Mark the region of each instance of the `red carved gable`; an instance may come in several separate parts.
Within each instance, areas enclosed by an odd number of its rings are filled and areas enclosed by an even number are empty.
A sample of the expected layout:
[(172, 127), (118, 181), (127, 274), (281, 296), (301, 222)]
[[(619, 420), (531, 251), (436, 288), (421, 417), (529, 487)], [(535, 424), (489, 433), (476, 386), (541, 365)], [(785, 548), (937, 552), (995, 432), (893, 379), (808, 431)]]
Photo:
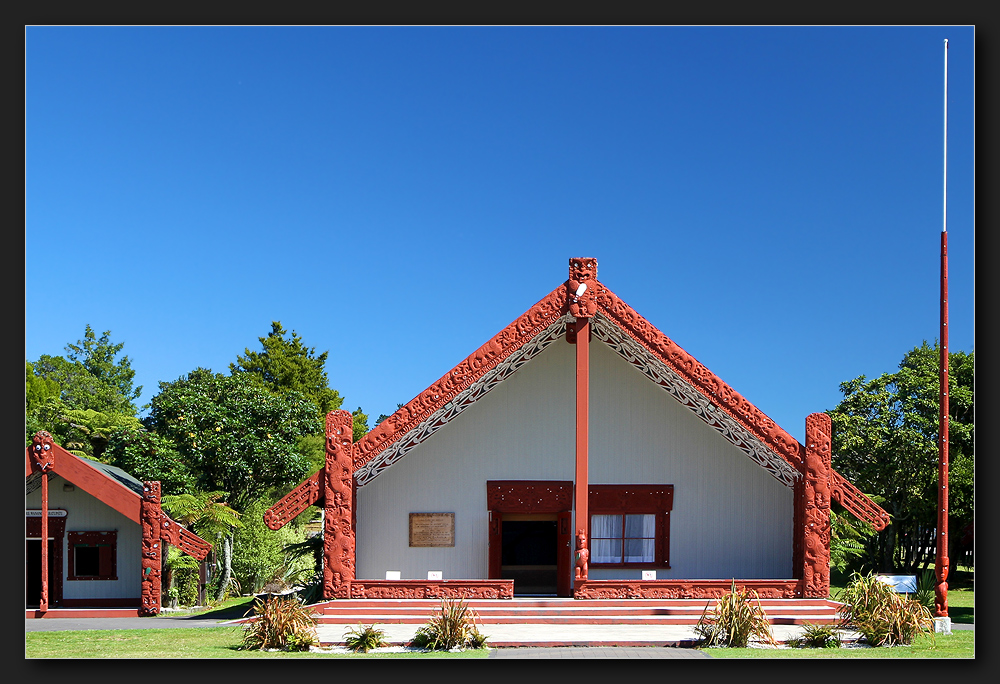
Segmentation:
[[(475, 401), (507, 375), (489, 373), (516, 367), (509, 364), (531, 344), (540, 349), (539, 339), (546, 344), (565, 332), (566, 322), (575, 316), (598, 317), (603, 328), (608, 321), (617, 337), (666, 369), (685, 386), (685, 392), (701, 399), (685, 402), (693, 411), (708, 403), (713, 408), (713, 416), (699, 415), (716, 428), (724, 427), (725, 436), (788, 487), (801, 475), (805, 449), (797, 440), (598, 281), (596, 258), (571, 258), (568, 279), (477, 350), (354, 444), (352, 454), (358, 486), (362, 487), (468, 405)], [(852, 512), (879, 524), (888, 519), (884, 511), (853, 488), (844, 485), (833, 488), (833, 497), (847, 501)], [(311, 499), (309, 486), (304, 483), (298, 496), (304, 501)], [(634, 364), (645, 363), (637, 359), (629, 359)], [(476, 383), (487, 383), (477, 390)]]
[[(142, 496), (55, 443), (49, 434), (43, 431), (34, 436), (33, 445), (26, 448), (26, 478), (33, 472), (55, 473), (136, 523), (142, 525)], [(212, 546), (163, 514), (168, 530), (177, 530), (173, 534), (177, 541), (170, 541), (201, 561), (206, 555)], [(168, 533), (161, 531), (161, 536)]]

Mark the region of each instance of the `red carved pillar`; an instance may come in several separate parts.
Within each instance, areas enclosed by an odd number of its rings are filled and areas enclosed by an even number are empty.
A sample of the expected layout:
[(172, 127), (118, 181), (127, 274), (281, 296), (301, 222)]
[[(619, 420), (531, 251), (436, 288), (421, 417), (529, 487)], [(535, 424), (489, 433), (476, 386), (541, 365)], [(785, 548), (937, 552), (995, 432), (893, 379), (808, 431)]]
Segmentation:
[(163, 554), (163, 544), (161, 537), (162, 510), (161, 505), (161, 487), (159, 481), (143, 482), (143, 495), (140, 507), (141, 541), (141, 599), (140, 614), (144, 616), (158, 615), (161, 607), (161, 581)]
[(567, 283), (568, 311), (577, 320), (567, 328), (567, 338), (576, 343), (576, 454), (574, 506), (577, 532), (574, 579), (585, 581), (588, 577), (588, 538), (589, 516), (588, 506), (589, 488), (589, 345), (591, 337), (591, 318), (597, 314), (596, 290), (597, 260), (592, 258), (574, 258), (569, 261), (569, 277)]
[(39, 611), (48, 611), (49, 589), (48, 518), (48, 474), (52, 471), (55, 464), (55, 458), (53, 448), (54, 442), (52, 437), (47, 431), (39, 431), (33, 436), (31, 450), (32, 468), (37, 472), (41, 472), (41, 516), (40, 520), (41, 552), (41, 586)]
[(325, 599), (350, 598), (350, 582), (355, 579), (355, 558), (356, 546), (353, 509), (353, 418), (350, 412), (343, 410), (329, 412), (326, 418), (326, 461), (323, 480), (324, 492), (324, 567), (323, 594)]
[(802, 585), (804, 598), (827, 598), (829, 594), (830, 572), (830, 550), (831, 528), (830, 518), (831, 492), (831, 446), (832, 424), (830, 417), (824, 413), (815, 413), (807, 416), (805, 455), (802, 466), (803, 480), (802, 488), (803, 494), (801, 514), (802, 560)]
[(949, 427), (949, 393), (948, 302), (947, 232), (943, 231), (941, 237), (941, 287), (939, 365), (939, 437), (937, 536), (935, 564), (935, 617), (949, 617), (947, 596), (950, 561), (948, 555), (948, 485), (949, 451), (948, 443)]

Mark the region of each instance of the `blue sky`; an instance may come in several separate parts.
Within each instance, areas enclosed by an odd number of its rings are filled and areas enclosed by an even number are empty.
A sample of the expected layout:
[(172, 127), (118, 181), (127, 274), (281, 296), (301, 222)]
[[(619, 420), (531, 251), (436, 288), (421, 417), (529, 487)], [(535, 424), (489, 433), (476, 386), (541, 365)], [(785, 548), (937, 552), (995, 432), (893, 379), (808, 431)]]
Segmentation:
[(906, 351), (939, 335), (939, 255), (943, 192), (943, 40), (949, 39), (948, 215), (951, 349), (974, 350), (974, 27), (27, 27), (25, 59), (25, 359), (62, 354), (89, 326), (124, 344), (147, 404), (161, 381), (173, 381), (200, 366), (222, 372), (278, 320), (319, 352), (330, 351), (326, 371), (350, 410), (360, 406), (373, 418), (408, 401), (566, 279), (569, 257), (597, 257), (602, 283), (801, 441), (806, 414), (835, 407), (843, 380), (894, 371)]

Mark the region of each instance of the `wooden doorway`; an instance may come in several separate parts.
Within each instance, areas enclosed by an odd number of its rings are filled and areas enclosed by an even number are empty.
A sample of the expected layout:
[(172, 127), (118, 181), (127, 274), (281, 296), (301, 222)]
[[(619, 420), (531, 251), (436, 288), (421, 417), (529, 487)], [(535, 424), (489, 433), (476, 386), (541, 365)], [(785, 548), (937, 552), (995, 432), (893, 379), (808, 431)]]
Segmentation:
[[(65, 511), (52, 511), (48, 520), (48, 566), (49, 592), (48, 601), (50, 606), (57, 606), (62, 602), (63, 584), (63, 551), (65, 531), (65, 517), (57, 517), (52, 513), (65, 515)], [(41, 586), (41, 517), (26, 517), (25, 557), (26, 561), (26, 570), (25, 579), (26, 585), (25, 608), (36, 608), (40, 606)]]
[(489, 544), (489, 579), (513, 579), (515, 595), (536, 594), (570, 596), (572, 540), (570, 520), (572, 504), (572, 482), (560, 481), (488, 481), (487, 486), (487, 503), (490, 517)]

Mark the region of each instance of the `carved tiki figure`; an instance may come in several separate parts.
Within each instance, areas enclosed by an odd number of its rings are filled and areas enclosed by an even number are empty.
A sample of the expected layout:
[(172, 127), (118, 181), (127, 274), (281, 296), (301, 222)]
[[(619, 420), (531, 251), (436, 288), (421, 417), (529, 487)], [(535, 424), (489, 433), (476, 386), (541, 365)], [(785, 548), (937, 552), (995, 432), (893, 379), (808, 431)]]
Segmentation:
[(576, 536), (575, 576), (576, 580), (587, 579), (588, 575), (588, 568), (589, 550), (587, 547), (587, 537), (584, 529), (579, 529)]

